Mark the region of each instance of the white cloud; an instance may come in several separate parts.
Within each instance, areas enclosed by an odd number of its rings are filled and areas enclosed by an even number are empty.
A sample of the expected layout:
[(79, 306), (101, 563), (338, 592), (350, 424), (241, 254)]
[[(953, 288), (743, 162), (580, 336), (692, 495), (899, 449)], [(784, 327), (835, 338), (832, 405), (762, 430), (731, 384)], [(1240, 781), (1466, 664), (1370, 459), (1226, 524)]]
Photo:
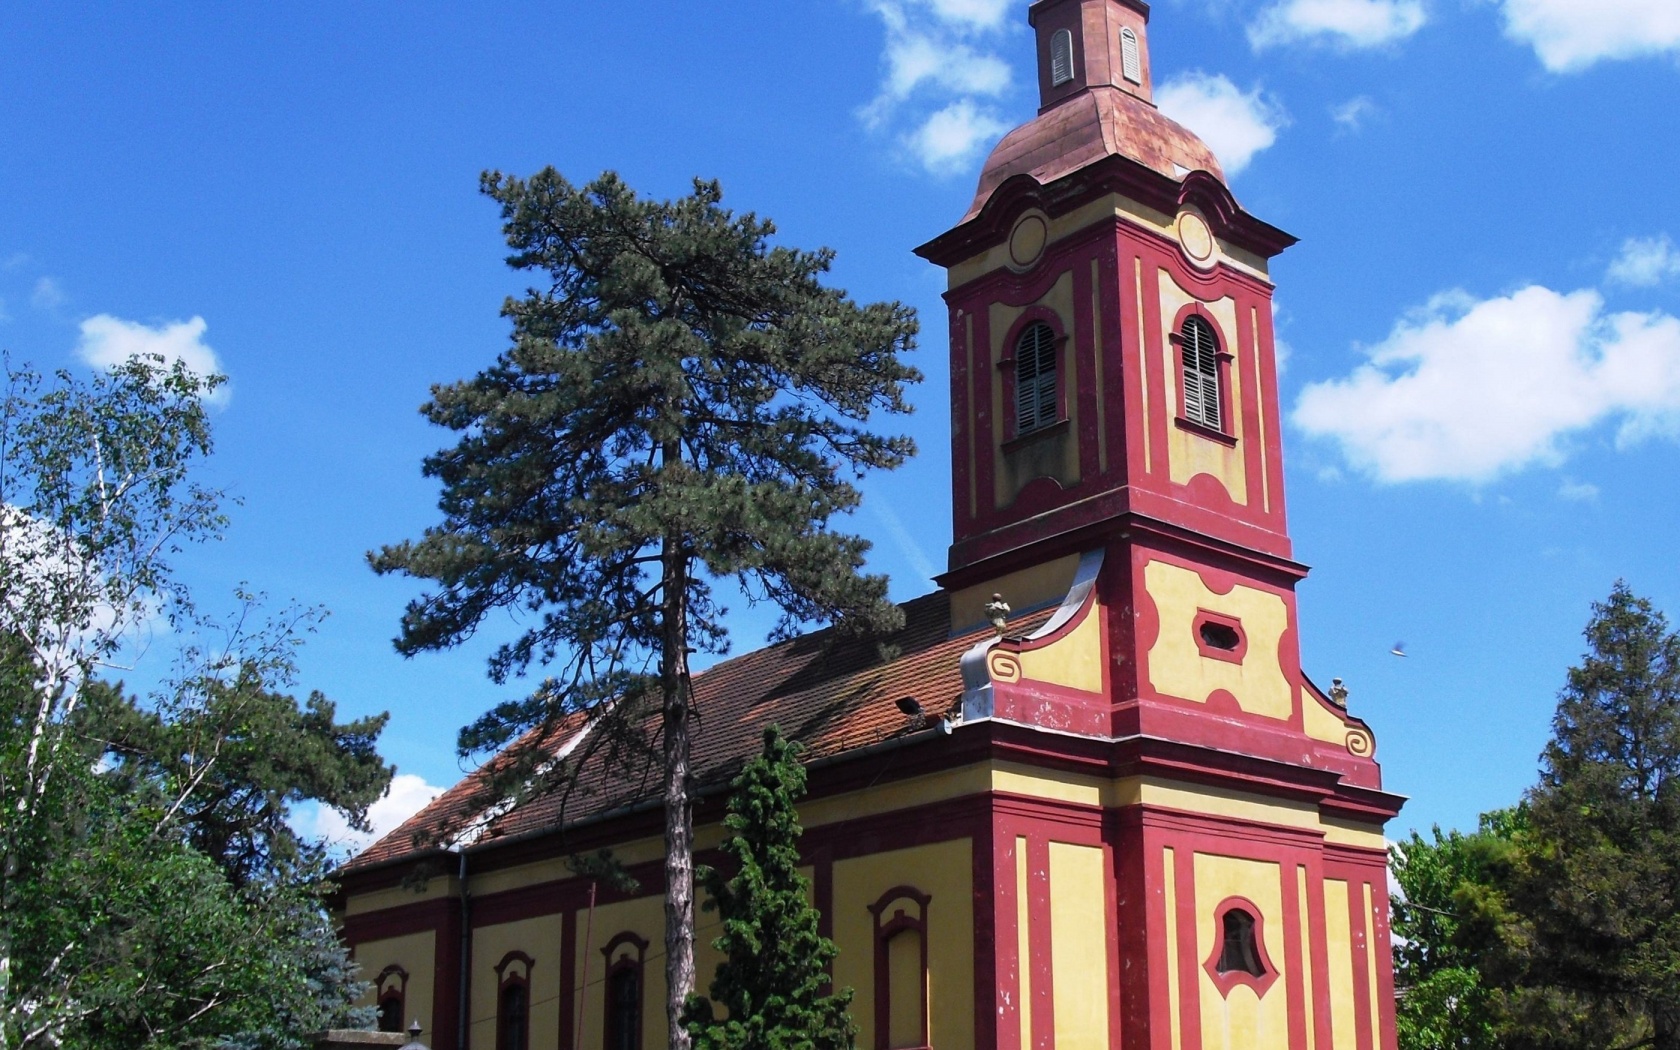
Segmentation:
[(1421, 0), (1280, 0), (1261, 13), (1247, 31), (1251, 45), (1257, 50), (1290, 43), (1324, 44), (1346, 49), (1373, 48), (1403, 40), (1416, 33), (1428, 20)]
[(1009, 14), (1019, 6), (1016, 0), (912, 0), (911, 7), (919, 6), (929, 9), (942, 21), (980, 30), (997, 29)]
[(353, 852), (361, 850), (395, 829), (442, 793), (444, 789), (430, 784), (416, 774), (399, 774), (394, 777), (385, 795), (369, 807), (368, 816), (373, 831), (366, 833), (352, 829), (343, 814), (328, 807), (319, 807), (312, 820), (300, 819), (295, 826), (307, 837), (323, 839), (332, 845)]
[(1227, 176), (1233, 176), (1245, 169), (1256, 154), (1274, 144), (1278, 131), (1288, 123), (1288, 117), (1279, 106), (1263, 97), (1259, 89), (1244, 93), (1225, 76), (1193, 72), (1175, 78), (1156, 90), (1156, 101), (1161, 111), (1199, 135), (1219, 159)]
[(1015, 6), (1010, 0), (868, 0), (869, 9), (881, 18), (886, 30), (882, 82), (875, 98), (857, 113), (868, 130), (892, 133), (924, 170), (940, 176), (955, 173), (971, 163), (985, 143), (1008, 128), (988, 103), (1011, 89), (1014, 69), (988, 45)]
[(1532, 47), (1545, 67), (1555, 73), (1578, 72), (1602, 60), (1627, 59), (1680, 53), (1680, 5), (1673, 0), (1501, 0), (1507, 37)]
[(31, 305), (37, 309), (48, 311), (56, 310), (67, 302), (68, 298), (54, 278), (43, 276), (36, 281), (31, 296)]
[(1680, 320), (1664, 314), (1606, 313), (1601, 295), (1589, 290), (1565, 295), (1536, 285), (1506, 296), (1478, 302), (1461, 292), (1442, 295), (1398, 323), (1386, 341), (1367, 350), (1368, 361), (1345, 378), (1308, 385), (1292, 413), (1295, 424), (1310, 435), (1336, 441), (1351, 465), (1386, 483), (1436, 479), (1481, 483), (1534, 464), (1558, 464), (1565, 458), (1564, 438), (1610, 420), (1619, 423), (1618, 443), (1624, 445), (1658, 434), (1680, 435)]
[[(85, 362), (96, 367), (114, 367), (137, 355), (159, 355), (167, 362), (183, 361), (190, 370), (202, 376), (223, 374), (221, 364), (215, 352), (203, 339), (207, 324), (202, 317), (195, 316), (189, 321), (170, 322), (154, 327), (103, 314), (83, 320), (80, 326), (81, 338), (75, 350)], [(210, 397), (212, 403), (225, 404), (229, 389), (225, 384)]]
[(1362, 129), (1366, 121), (1378, 113), (1379, 109), (1375, 101), (1368, 96), (1358, 96), (1330, 109), (1331, 115), (1336, 124), (1350, 131), (1356, 132)]
[(986, 144), (1006, 130), (1008, 126), (989, 111), (978, 108), (971, 100), (962, 99), (933, 114), (917, 129), (905, 137), (905, 144), (927, 172), (937, 175), (956, 174), (967, 168)]
[(1621, 252), (1608, 269), (1607, 278), (1613, 282), (1640, 287), (1652, 287), (1669, 277), (1680, 276), (1680, 251), (1669, 236), (1648, 238), (1631, 238), (1623, 244)]
[(1589, 502), (1596, 501), (1600, 494), (1599, 488), (1589, 483), (1578, 483), (1566, 478), (1562, 483), (1558, 491), (1559, 497), (1568, 501), (1583, 502)]

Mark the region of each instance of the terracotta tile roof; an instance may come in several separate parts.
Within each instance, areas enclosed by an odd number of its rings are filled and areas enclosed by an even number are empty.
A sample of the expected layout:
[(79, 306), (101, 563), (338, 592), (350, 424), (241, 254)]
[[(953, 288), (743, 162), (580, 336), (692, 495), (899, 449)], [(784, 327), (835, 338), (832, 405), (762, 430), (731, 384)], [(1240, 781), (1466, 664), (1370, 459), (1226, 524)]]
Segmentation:
[(1212, 151), (1194, 134), (1160, 112), (1156, 107), (1118, 89), (1104, 86), (1076, 95), (1009, 133), (996, 145), (983, 170), (977, 192), (963, 223), (976, 217), (1001, 183), (1018, 174), (1029, 174), (1041, 185), (1046, 185), (1113, 154), (1126, 157), (1177, 181), (1190, 171), (1204, 170), (1224, 182), (1221, 166)]
[[(962, 690), (958, 658), (982, 636), (986, 627), (951, 638), (948, 595), (938, 592), (904, 603), (905, 627), (886, 641), (898, 655), (883, 663), (878, 642), (842, 639), (829, 629), (726, 660), (693, 677), (697, 723), (693, 739), (693, 769), (698, 786), (726, 781), (759, 746), (764, 728), (774, 723), (805, 746), (807, 761), (866, 747), (917, 728), (896, 705), (903, 696), (915, 697), (931, 719), (955, 705)], [(500, 813), (486, 810), (486, 787), (492, 774), (508, 760), (504, 752), (356, 857), (345, 870), (369, 868), (454, 838), (475, 823), (484, 823), (476, 841), (483, 842), (570, 825), (653, 797), (659, 782), (658, 762), (652, 754), (628, 755), (628, 761), (609, 761), (597, 753), (585, 760), (569, 796), (550, 791)], [(548, 755), (574, 738), (584, 719), (580, 714), (551, 733), (545, 745)], [(1049, 615), (1048, 611), (1012, 622), (1011, 631), (1030, 628)], [(648, 739), (655, 740), (656, 716), (642, 723)]]

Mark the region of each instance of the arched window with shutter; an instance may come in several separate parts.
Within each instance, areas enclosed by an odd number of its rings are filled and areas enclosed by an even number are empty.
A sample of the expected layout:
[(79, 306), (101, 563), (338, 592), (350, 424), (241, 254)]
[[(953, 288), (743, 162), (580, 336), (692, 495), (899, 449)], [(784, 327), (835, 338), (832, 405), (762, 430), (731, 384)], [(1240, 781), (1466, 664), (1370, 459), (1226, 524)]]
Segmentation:
[(1022, 332), (1015, 345), (1015, 386), (1017, 434), (1023, 435), (1058, 422), (1056, 338), (1054, 330), (1044, 322), (1034, 322)]
[(1184, 415), (1189, 420), (1217, 430), (1223, 430), (1223, 417), (1220, 386), (1219, 343), (1212, 327), (1203, 317), (1193, 316), (1186, 320), (1180, 335), (1184, 397)]
[(645, 955), (649, 942), (632, 932), (626, 931), (612, 938), (602, 950), (607, 962), (607, 970), (604, 986), (604, 1050), (643, 1050), (643, 1012)]
[(1135, 32), (1130, 27), (1122, 28), (1120, 36), (1122, 61), (1122, 74), (1127, 81), (1141, 85), (1142, 81), (1141, 58), (1139, 41)]
[(534, 958), (518, 950), (507, 953), (495, 968), (498, 980), (496, 1027), (496, 1050), (530, 1050), (530, 977)]
[(1073, 45), (1071, 30), (1063, 29), (1055, 32), (1051, 39), (1051, 83), (1054, 88), (1071, 82), (1074, 78)]

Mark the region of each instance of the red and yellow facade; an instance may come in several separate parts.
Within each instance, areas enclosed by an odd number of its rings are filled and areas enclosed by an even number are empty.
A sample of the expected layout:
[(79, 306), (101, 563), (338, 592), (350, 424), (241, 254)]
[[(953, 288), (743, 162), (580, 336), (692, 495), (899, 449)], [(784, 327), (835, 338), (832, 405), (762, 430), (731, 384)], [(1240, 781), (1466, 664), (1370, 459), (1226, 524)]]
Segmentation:
[[(839, 945), (834, 983), (851, 989), (860, 1045), (885, 1050), (1391, 1050), (1395, 1046), (1384, 827), (1401, 802), (1383, 791), (1372, 732), (1302, 674), (1295, 589), (1307, 570), (1292, 560), (1285, 507), (1269, 261), (1293, 239), (1241, 211), (1206, 147), (1155, 111), (1150, 99), (1146, 6), (1138, 0), (1041, 0), (1033, 5), (1045, 108), (997, 147), (968, 218), (918, 252), (949, 272), (954, 542), (940, 592), (905, 606), (911, 624), (891, 665), (849, 664), (797, 642), (735, 659), (696, 678), (723, 768), (773, 720), (814, 747), (803, 850), (825, 933)], [(508, 823), (506, 833), (410, 848), (413, 830), (478, 827), (448, 795), (345, 875), (344, 931), (376, 992), (426, 1024), (435, 1050), (500, 1047), (518, 1025), (528, 1047), (591, 1050), (664, 1044), (660, 814), (652, 804), (623, 805), (571, 821)], [(1054, 335), (1054, 412), (1023, 432), (1016, 347), (1034, 324)], [(1218, 411), (1187, 414), (1187, 323), (1194, 317), (1218, 341), (1206, 388)], [(628, 896), (572, 873), (564, 857), (609, 846), (641, 884)], [(722, 787), (713, 783), (695, 818), (702, 862), (718, 842)], [(640, 1003), (634, 1044), (623, 1041), (624, 1007), (613, 975), (634, 971)], [(908, 693), (948, 720), (933, 729), (903, 722), (893, 703)], [(1016, 610), (1001, 634), (988, 623), (994, 594)], [(717, 963), (701, 913), (701, 983)]]

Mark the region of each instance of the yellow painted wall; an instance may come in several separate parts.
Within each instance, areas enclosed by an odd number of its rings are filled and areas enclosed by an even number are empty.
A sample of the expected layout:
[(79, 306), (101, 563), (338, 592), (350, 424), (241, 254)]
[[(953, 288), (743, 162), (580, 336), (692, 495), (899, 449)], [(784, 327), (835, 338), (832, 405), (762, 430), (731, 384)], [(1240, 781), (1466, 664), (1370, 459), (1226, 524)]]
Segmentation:
[[(1197, 853), (1194, 860), (1195, 908), (1197, 919), (1195, 954), (1200, 991), (1202, 1046), (1205, 1050), (1252, 1050), (1288, 1047), (1288, 982), (1293, 978), (1285, 969), (1281, 873), (1278, 864)], [(1201, 964), (1213, 955), (1223, 936), (1215, 921), (1215, 908), (1230, 896), (1242, 896), (1255, 904), (1262, 913), (1265, 946), (1278, 977), (1261, 999), (1251, 988), (1239, 985), (1224, 997)]]
[(421, 901), (448, 897), (452, 898), (458, 895), (457, 885), (453, 877), (433, 877), (417, 890), (403, 885), (365, 892), (351, 897), (345, 903), (344, 915), (351, 916), (396, 907)]
[(874, 917), (868, 908), (894, 886), (911, 885), (932, 897), (929, 907), (929, 1017), (932, 1046), (958, 1048), (974, 1046), (974, 1009), (972, 843), (968, 838), (835, 862), (833, 873), (834, 912), (832, 919), (834, 938), (841, 951), (834, 966), (835, 985), (854, 989), (852, 1015), (858, 1026), (860, 1048), (873, 1046), (875, 1009), (874, 980)]
[(1104, 851), (1099, 848), (1054, 842), (1049, 843), (1051, 940), (1055, 1042), (1057, 1050), (1106, 1050), (1109, 1046), (1109, 988), (1107, 934), (1111, 921), (1106, 908)]
[[(361, 978), (371, 983), (386, 966), (397, 965), (406, 970), (409, 975), (405, 993), (405, 1025), (417, 1017), (428, 1030), (432, 1023), (434, 999), (435, 959), (435, 936), (432, 930), (400, 937), (364, 943), (356, 947), (353, 957), (361, 969)], [(374, 1005), (374, 992), (371, 988), (360, 1000), (359, 1005)]]
[(471, 1009), (470, 1038), (473, 1046), (494, 1046), (499, 988), (495, 966), (511, 951), (521, 951), (535, 960), (530, 969), (529, 1009), (531, 1046), (556, 1046), (558, 1041), (562, 921), (558, 914), (474, 929), (472, 942)]
[[(1014, 654), (1012, 658), (1019, 662), (1019, 673), (1014, 677), (1029, 679), (1093, 693), (1101, 692), (1103, 684), (1104, 651), (1100, 617), (1093, 603), (1082, 615), (1079, 622), (1063, 637), (1048, 645)], [(1008, 677), (1000, 673), (999, 662), (1011, 658), (1011, 654), (994, 650), (991, 656), (994, 681), (1009, 681)]]
[[(1198, 474), (1207, 474), (1220, 482), (1233, 502), (1241, 506), (1248, 503), (1246, 460), (1240, 443), (1248, 436), (1243, 433), (1242, 371), (1237, 360), (1222, 372), (1229, 387), (1225, 401), (1227, 416), (1224, 432), (1238, 439), (1239, 445), (1233, 448), (1215, 440), (1171, 425), (1167, 434), (1170, 479), (1176, 484), (1186, 484)], [(1159, 273), (1161, 320), (1162, 374), (1165, 378), (1171, 417), (1183, 415), (1184, 399), (1178, 364), (1180, 349), (1169, 340), (1177, 314), (1185, 307), (1201, 300), (1182, 288), (1164, 268)], [(1201, 305), (1216, 323), (1222, 351), (1237, 355), (1240, 348), (1235, 300), (1229, 297)]]
[(1307, 735), (1314, 739), (1345, 745), (1348, 738), (1349, 726), (1345, 720), (1333, 712), (1326, 709), (1316, 698), (1306, 695), (1303, 689), (1301, 700), (1303, 715), (1303, 728)]
[[(1286, 721), (1293, 713), (1294, 695), (1278, 657), (1279, 643), (1288, 625), (1288, 608), (1279, 595), (1236, 584), (1229, 594), (1219, 595), (1206, 586), (1198, 572), (1154, 560), (1145, 567), (1145, 588), (1157, 611), (1159, 634), (1147, 657), (1150, 683), (1163, 694), (1202, 703), (1215, 688), (1230, 691), (1245, 712)], [(1201, 608), (1240, 619), (1248, 643), (1243, 664), (1203, 657), (1196, 643), (1193, 623)]]
[(1332, 1050), (1357, 1050), (1357, 1020), (1354, 1000), (1355, 958), (1350, 925), (1350, 901), (1348, 883), (1340, 880), (1324, 880), (1325, 918), (1329, 973), (1327, 983), (1331, 1007)]
[[(578, 993), (582, 1019), (582, 1047), (601, 1047), (605, 1041), (603, 1033), (606, 960), (601, 949), (621, 932), (630, 931), (648, 941), (642, 984), (643, 1046), (653, 1048), (665, 1045), (669, 1038), (664, 1006), (666, 994), (663, 941), (664, 915), (662, 896), (651, 896), (598, 907), (595, 912), (590, 943), (585, 943), (584, 933), (585, 915), (580, 912), (577, 948), (579, 977), (584, 975), (584, 963), (587, 958), (587, 983)], [(704, 926), (716, 916), (697, 915), (697, 926)], [(708, 939), (716, 934), (702, 934), (696, 939)]]
[[(1176, 241), (1175, 216), (1169, 215), (1117, 194), (1110, 194), (1050, 220), (1048, 239), (1051, 244), (1102, 220), (1116, 217), (1148, 231)], [(1007, 237), (993, 247), (951, 267), (948, 273), (949, 287), (954, 288), (1010, 264)], [(1255, 253), (1219, 240), (1222, 259), (1234, 268), (1264, 280), (1268, 280), (1268, 261)]]

